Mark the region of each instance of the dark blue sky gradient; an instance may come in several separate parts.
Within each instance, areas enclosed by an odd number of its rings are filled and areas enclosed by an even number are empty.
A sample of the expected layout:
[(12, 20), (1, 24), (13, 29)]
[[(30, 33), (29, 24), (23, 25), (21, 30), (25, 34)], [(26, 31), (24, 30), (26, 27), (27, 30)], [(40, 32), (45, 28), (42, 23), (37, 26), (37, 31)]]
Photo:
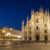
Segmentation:
[(50, 11), (50, 0), (0, 0), (0, 28), (3, 27), (7, 27), (21, 30), (22, 20), (26, 21), (25, 22), (26, 25), (27, 13), (29, 17), (30, 20), (31, 10), (32, 9), (33, 9), (34, 7), (35, 11), (39, 9), (41, 6), (45, 9), (47, 9), (47, 7)]

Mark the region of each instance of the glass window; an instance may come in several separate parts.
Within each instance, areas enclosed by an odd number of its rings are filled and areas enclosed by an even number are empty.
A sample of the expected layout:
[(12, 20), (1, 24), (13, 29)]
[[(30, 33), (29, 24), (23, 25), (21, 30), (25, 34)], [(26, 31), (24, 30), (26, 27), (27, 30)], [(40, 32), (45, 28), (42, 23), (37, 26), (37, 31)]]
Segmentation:
[(31, 40), (31, 37), (28, 39)]
[(45, 30), (45, 33), (47, 33), (47, 30)]
[(39, 38), (39, 35), (36, 35), (36, 39), (38, 42)]
[(45, 40), (48, 40), (47, 36), (45, 36)]
[(38, 26), (36, 28), (38, 31)]
[(30, 33), (31, 35), (31, 30)]

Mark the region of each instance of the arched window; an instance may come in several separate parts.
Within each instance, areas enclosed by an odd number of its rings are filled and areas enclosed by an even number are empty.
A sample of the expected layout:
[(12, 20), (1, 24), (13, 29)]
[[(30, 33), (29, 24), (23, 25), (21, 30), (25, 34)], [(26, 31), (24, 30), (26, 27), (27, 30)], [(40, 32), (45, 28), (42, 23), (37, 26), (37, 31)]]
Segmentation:
[(45, 35), (45, 41), (49, 40), (48, 39), (47, 35), (46, 37)]
[(31, 37), (29, 37), (29, 40), (31, 40)]
[(38, 26), (37, 25), (36, 30), (38, 30)]
[(47, 30), (45, 30), (45, 33), (47, 33)]
[(27, 40), (27, 35), (26, 37), (27, 33), (25, 30), (25, 40)]

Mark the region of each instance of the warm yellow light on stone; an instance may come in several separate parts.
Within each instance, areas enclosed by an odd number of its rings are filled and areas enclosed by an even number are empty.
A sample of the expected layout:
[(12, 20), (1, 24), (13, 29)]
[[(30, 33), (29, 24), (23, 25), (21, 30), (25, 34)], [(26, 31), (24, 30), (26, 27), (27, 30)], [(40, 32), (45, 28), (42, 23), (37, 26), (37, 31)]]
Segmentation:
[(23, 36), (18, 36), (16, 37), (21, 38)]
[(12, 28), (9, 29), (12, 30)]
[[(24, 38), (23, 38), (24, 40), (32, 40), (32, 41), (38, 40), (38, 41), (43, 41), (47, 39), (48, 40), (50, 41), (50, 14), (49, 14), (49, 11), (47, 11), (47, 10), (43, 11), (43, 8), (40, 8), (39, 11), (34, 12), (34, 10), (31, 11), (31, 18), (28, 20), (28, 16), (27, 16), (27, 22), (26, 25), (24, 25), (22, 24), (22, 34)], [(46, 30), (46, 31), (45, 31)], [(46, 37), (47, 37), (47, 38)], [(46, 38), (46, 39), (45, 39)]]
[(5, 33), (5, 30), (4, 30), (1, 32)]
[(8, 32), (7, 35), (8, 36), (10, 36), (12, 34)]

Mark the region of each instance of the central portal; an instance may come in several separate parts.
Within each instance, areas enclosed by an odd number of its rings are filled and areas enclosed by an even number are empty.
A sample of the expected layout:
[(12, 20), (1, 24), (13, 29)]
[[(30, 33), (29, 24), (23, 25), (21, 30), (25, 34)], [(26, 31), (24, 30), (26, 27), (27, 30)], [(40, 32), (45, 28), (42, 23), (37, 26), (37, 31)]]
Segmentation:
[(36, 41), (39, 41), (39, 35), (36, 35)]

